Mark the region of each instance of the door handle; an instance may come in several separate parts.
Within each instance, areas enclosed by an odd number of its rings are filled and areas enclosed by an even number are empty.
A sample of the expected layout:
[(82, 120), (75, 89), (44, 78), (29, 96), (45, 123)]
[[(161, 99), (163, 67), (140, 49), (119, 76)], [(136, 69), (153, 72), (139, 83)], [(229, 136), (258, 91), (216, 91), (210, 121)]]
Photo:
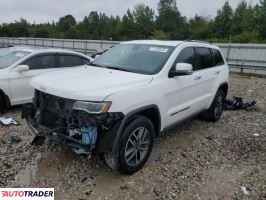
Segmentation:
[(217, 72), (213, 73), (217, 75), (220, 74), (220, 71), (216, 71)]
[(193, 79), (196, 80), (200, 80), (201, 78), (201, 76), (197, 76)]

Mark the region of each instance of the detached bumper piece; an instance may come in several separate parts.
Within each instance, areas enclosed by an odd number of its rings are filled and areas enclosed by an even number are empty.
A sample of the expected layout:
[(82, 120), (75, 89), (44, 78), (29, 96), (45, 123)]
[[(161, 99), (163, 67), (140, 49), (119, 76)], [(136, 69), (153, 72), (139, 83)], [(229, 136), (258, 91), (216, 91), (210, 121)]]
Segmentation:
[(72, 150), (78, 154), (89, 154), (94, 150), (97, 152), (108, 152), (112, 150), (112, 145), (117, 133), (117, 129), (119, 126), (123, 117), (124, 117), (122, 113), (89, 114), (83, 111), (71, 110), (75, 101), (54, 96), (36, 91), (35, 96), (34, 104), (28, 104), (22, 107), (22, 118), (26, 118), (30, 130), (36, 134), (35, 143), (40, 144), (43, 142), (43, 138), (47, 137), (56, 142), (72, 148)]

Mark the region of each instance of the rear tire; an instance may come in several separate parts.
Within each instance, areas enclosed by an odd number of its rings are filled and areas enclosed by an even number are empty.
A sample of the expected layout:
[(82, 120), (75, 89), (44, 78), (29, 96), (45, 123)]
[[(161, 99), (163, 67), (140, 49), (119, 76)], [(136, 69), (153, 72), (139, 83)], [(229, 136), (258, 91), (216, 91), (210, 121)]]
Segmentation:
[(5, 104), (5, 100), (3, 95), (0, 94), (0, 111), (1, 113), (4, 112), (5, 108), (6, 108)]
[(203, 112), (202, 116), (204, 120), (210, 121), (211, 122), (215, 122), (219, 120), (222, 114), (224, 107), (225, 98), (225, 94), (224, 91), (220, 90), (218, 90), (212, 103), (209, 109)]
[(121, 173), (126, 175), (130, 175), (136, 172), (142, 168), (146, 162), (149, 157), (153, 147), (155, 136), (154, 126), (150, 120), (144, 116), (140, 116), (131, 122), (129, 124), (123, 132), (122, 136), (118, 145), (116, 153), (112, 154), (105, 154), (105, 161), (112, 169), (117, 170)]

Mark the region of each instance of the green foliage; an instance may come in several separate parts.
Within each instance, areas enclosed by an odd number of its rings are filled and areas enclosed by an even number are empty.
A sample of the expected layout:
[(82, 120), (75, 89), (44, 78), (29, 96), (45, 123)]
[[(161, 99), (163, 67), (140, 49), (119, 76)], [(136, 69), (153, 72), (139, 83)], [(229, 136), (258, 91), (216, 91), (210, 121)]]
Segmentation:
[(254, 30), (255, 20), (254, 14), (252, 6), (248, 6), (246, 2), (242, 0), (238, 5), (235, 11), (232, 19), (231, 32), (232, 35), (238, 35), (244, 32), (246, 32)]
[(158, 14), (148, 6), (144, 4), (137, 4), (133, 10), (128, 10), (121, 18), (118, 16), (107, 16), (106, 14), (95, 11), (91, 11), (82, 21), (77, 22), (75, 18), (71, 15), (67, 15), (63, 17), (59, 18), (58, 22), (38, 24), (37, 25), (28, 23), (25, 19), (21, 19), (12, 23), (0, 24), (0, 37), (26, 37), (80, 39), (103, 40), (120, 40), (145, 39), (147, 38), (165, 40), (193, 39), (198, 40), (204, 40), (212, 42), (228, 42), (230, 37), (231, 42), (248, 43), (252, 42), (254, 43), (266, 41), (266, 0), (260, 0), (260, 3), (254, 6), (249, 5), (245, 0), (240, 2), (234, 11), (227, 0), (217, 14), (213, 19), (197, 15), (192, 18), (187, 20), (180, 12), (177, 5), (176, 0), (158, 0)]
[(47, 29), (44, 28), (46, 27), (39, 26), (37, 27), (35, 27), (34, 30), (34, 37), (39, 38), (49, 38), (49, 33)]
[(212, 33), (211, 28), (210, 22), (206, 19), (202, 17), (196, 15), (194, 19), (189, 20), (188, 24), (187, 37), (189, 39), (196, 39), (200, 38), (201, 39), (205, 39), (209, 38)]
[[(142, 38), (143, 37), (145, 39), (149, 37), (153, 28), (154, 22), (154, 11), (147, 6), (146, 6), (143, 4), (139, 4), (137, 5), (136, 5), (134, 10), (133, 13), (133, 18), (135, 25), (136, 23), (137, 33), (139, 33), (140, 34), (138, 38)], [(142, 35), (144, 36), (141, 36)]]
[(230, 29), (232, 24), (233, 12), (233, 11), (228, 1), (226, 1), (221, 10), (218, 10), (217, 15), (214, 20), (214, 33), (215, 33), (214, 37), (217, 38), (221, 39), (224, 38), (229, 38), (230, 34)]
[(237, 35), (234, 35), (231, 39), (232, 42), (235, 43), (258, 43), (259, 41), (259, 33), (256, 31), (252, 31), (250, 32), (246, 31), (244, 32), (243, 32)]
[(182, 39), (184, 36), (182, 30), (184, 30), (185, 23), (185, 19), (181, 14), (178, 9), (175, 0), (160, 0), (158, 4), (158, 15), (156, 19), (156, 25), (157, 28), (162, 30), (170, 35), (170, 39)]
[(152, 31), (152, 36), (150, 37), (151, 39), (164, 40), (168, 40), (169, 39), (169, 35), (165, 32), (164, 31), (155, 29), (156, 30)]
[(260, 4), (255, 6), (254, 11), (255, 9), (255, 16), (256, 30), (258, 30), (259, 34), (262, 39), (266, 40), (266, 0), (260, 0)]

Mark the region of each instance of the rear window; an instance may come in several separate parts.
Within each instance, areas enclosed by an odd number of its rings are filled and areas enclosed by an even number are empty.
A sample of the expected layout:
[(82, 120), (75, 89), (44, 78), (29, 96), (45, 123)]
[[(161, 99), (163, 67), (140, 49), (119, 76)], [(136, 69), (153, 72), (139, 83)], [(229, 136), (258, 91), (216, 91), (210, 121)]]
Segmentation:
[(215, 66), (219, 66), (225, 64), (222, 56), (220, 52), (221, 51), (219, 51), (215, 49), (211, 49), (213, 60), (214, 67)]

